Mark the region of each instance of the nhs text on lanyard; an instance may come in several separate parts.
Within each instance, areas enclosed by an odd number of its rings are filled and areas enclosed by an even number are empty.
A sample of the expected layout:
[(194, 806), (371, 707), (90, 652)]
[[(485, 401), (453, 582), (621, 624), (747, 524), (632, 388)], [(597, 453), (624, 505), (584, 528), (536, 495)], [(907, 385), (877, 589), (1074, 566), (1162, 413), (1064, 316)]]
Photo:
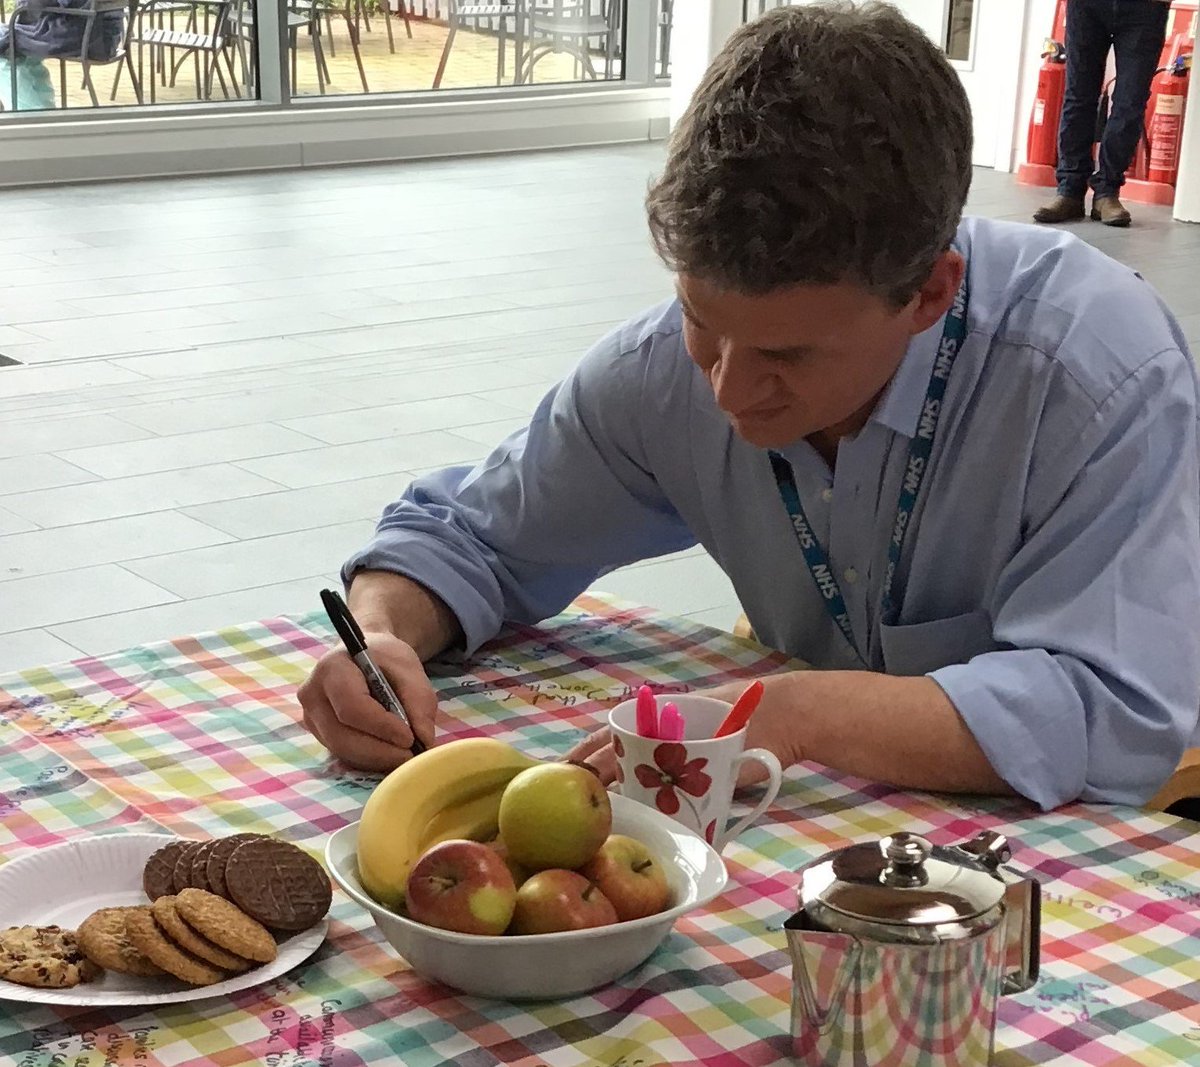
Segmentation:
[[(966, 277), (947, 315), (917, 429), (910, 445), (888, 552), (888, 560), (883, 582), (880, 618), (885, 625), (895, 624), (903, 595), (894, 590), (895, 576), (901, 559), (904, 540), (929, 463), (948, 380), (966, 334), (968, 293)], [(804, 512), (791, 466), (783, 456), (772, 451), (769, 456), (779, 492), (813, 580), (822, 596), (828, 612), (860, 659), (865, 663), (854, 637), (845, 600), (824, 549), (816, 537)]]

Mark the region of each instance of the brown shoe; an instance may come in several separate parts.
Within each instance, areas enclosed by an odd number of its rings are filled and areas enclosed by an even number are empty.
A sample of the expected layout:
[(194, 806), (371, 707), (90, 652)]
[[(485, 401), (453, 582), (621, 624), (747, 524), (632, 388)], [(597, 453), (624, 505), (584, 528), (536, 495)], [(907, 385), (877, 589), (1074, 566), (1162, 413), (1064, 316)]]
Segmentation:
[(1099, 221), (1108, 226), (1121, 227), (1128, 227), (1131, 222), (1131, 216), (1121, 203), (1117, 196), (1094, 197), (1092, 202), (1091, 215), (1092, 220)]
[(1085, 218), (1084, 203), (1084, 198), (1058, 195), (1053, 201), (1037, 210), (1033, 216), (1034, 220), (1040, 223), (1058, 223), (1079, 220)]

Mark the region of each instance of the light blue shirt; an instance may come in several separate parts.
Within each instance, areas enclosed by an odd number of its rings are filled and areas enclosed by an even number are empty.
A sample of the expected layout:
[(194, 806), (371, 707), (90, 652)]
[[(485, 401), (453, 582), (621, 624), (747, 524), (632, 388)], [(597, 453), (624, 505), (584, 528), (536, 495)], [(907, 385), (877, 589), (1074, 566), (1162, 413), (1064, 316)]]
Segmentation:
[[(955, 238), (970, 267), (968, 335), (951, 375), (934, 448), (895, 582), (903, 604), (896, 626), (879, 622), (881, 583), (908, 446), (923, 404), (943, 323), (916, 337), (866, 426), (839, 444), (835, 474), (805, 440), (780, 450), (793, 465), (804, 509), (838, 576), (858, 646), (873, 670), (932, 677), (952, 700), (995, 769), (1012, 787), (1046, 809), (1074, 799), (1140, 804), (1167, 778), (1196, 729), (1200, 699), (1200, 462), (1197, 432), (1197, 380), (1182, 333), (1151, 287), (1135, 273), (1061, 231), (967, 218)], [(728, 575), (760, 640), (824, 669), (861, 667), (816, 590), (777, 490), (766, 452), (736, 437), (682, 343), (679, 305), (673, 300), (631, 320), (601, 340), (539, 406), (528, 428), (512, 435), (475, 468), (456, 467), (419, 479), (385, 511), (373, 541), (346, 564), (345, 577), (365, 567), (403, 573), (438, 593), (462, 622), (468, 653), (495, 635), (505, 619), (530, 623), (551, 616), (612, 567), (702, 544)]]

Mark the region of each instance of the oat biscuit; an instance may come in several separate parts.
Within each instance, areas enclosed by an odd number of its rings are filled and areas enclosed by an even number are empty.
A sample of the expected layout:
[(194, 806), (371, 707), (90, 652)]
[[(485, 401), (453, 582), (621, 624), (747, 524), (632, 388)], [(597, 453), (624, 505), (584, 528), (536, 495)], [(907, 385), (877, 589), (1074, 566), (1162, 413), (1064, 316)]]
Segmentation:
[(277, 839), (264, 838), (239, 844), (226, 863), (225, 875), (229, 897), (246, 913), (270, 928), (292, 932), (308, 929), (326, 914), (332, 902), (331, 882), (322, 865), (297, 845)]
[(172, 883), (174, 893), (178, 894), (183, 889), (188, 888), (191, 884), (190, 880), (191, 874), (191, 858), (204, 846), (205, 842), (197, 841), (191, 843), (178, 854), (173, 874)]
[(261, 963), (267, 963), (276, 959), (277, 945), (267, 929), (232, 903), (214, 894), (195, 889), (186, 889), (176, 897), (176, 909), (187, 924), (203, 936), (236, 955)]
[(263, 837), (261, 834), (245, 832), (233, 835), (217, 840), (207, 854), (206, 867), (206, 875), (209, 890), (219, 896), (229, 899), (225, 876), (226, 863), (233, 852), (241, 843)]
[(36, 927), (27, 925), (0, 930), (0, 979), (35, 988), (70, 988), (98, 977), (99, 971), (80, 951), (74, 933), (54, 925)]
[(143, 874), (143, 887), (149, 900), (174, 893), (173, 878), (176, 863), (180, 855), (192, 842), (185, 839), (177, 839), (171, 841), (153, 853), (147, 861)]
[(225, 973), (175, 945), (157, 925), (150, 910), (147, 906), (129, 913), (127, 920), (127, 930), (133, 944), (163, 970), (194, 986), (214, 985), (225, 977)]
[(120, 973), (145, 977), (161, 975), (162, 970), (135, 947), (127, 932), (127, 918), (132, 911), (149, 911), (147, 906), (134, 907), (112, 907), (100, 909), (89, 916), (80, 924), (76, 936), (80, 950), (93, 963), (99, 967)]
[(178, 913), (174, 895), (158, 898), (151, 908), (154, 919), (163, 932), (181, 948), (221, 969), (232, 972), (241, 972), (252, 966), (250, 961), (227, 951), (191, 929)]

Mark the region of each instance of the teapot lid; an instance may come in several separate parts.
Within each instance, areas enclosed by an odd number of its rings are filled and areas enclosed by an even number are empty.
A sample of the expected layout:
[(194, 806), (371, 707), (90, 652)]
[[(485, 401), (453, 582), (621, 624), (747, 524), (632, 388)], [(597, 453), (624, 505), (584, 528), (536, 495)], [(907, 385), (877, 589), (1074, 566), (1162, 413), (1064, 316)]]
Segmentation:
[(1010, 857), (1007, 841), (999, 834), (985, 833), (965, 845), (948, 847), (934, 846), (924, 838), (912, 833), (897, 833), (878, 841), (852, 846), (826, 854), (800, 871), (800, 904), (806, 911), (821, 910), (827, 923), (832, 917), (828, 910), (871, 923), (906, 927), (951, 924), (979, 916), (993, 909), (1004, 898), (1005, 884), (992, 872)]

